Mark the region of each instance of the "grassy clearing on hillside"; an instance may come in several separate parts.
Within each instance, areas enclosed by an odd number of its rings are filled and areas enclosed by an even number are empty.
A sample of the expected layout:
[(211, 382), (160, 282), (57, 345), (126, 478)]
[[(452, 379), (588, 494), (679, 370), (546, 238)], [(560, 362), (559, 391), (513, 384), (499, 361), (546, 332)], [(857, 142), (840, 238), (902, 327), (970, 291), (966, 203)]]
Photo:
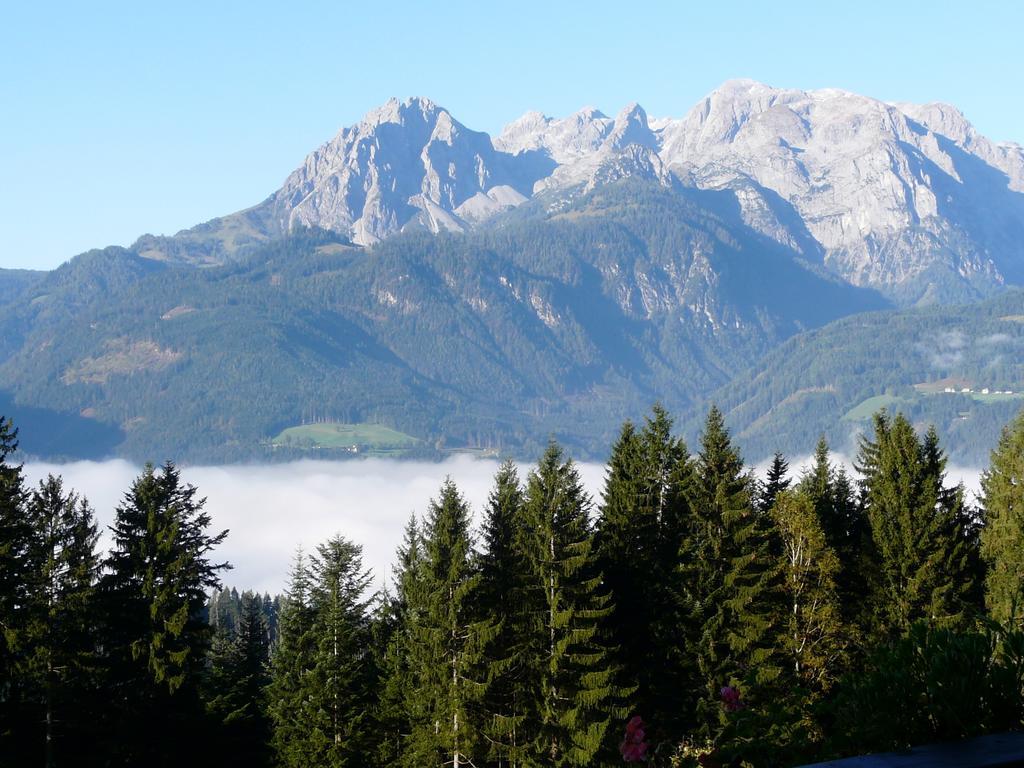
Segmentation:
[(883, 408), (893, 409), (900, 404), (908, 402), (902, 398), (890, 395), (878, 395), (867, 399), (848, 411), (842, 418), (843, 421), (867, 421), (878, 411)]
[(416, 446), (420, 441), (409, 435), (379, 424), (361, 423), (357, 424), (319, 423), (286, 428), (272, 440), (272, 444), (277, 445), (302, 448), (357, 450), (363, 449), (374, 452), (387, 452), (398, 451)]

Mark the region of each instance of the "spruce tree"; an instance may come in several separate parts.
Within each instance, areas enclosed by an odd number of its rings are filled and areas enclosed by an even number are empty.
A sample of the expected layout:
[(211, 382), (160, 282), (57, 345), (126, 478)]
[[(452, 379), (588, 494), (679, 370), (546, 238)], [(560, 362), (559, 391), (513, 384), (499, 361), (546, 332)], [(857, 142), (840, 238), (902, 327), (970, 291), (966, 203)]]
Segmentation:
[[(617, 667), (625, 674), (624, 682), (637, 688), (627, 702), (631, 712), (643, 715), (656, 741), (679, 733), (691, 706), (686, 692), (692, 688), (693, 669), (679, 640), (683, 631), (682, 600), (678, 555), (690, 517), (685, 492), (690, 476), (689, 456), (682, 441), (672, 436), (672, 420), (664, 409), (657, 405), (640, 433), (627, 421), (611, 453), (595, 535), (595, 562), (615, 603), (608, 624)], [(643, 659), (660, 659), (659, 665), (642, 663)]]
[(315, 644), (312, 670), (306, 687), (309, 718), (304, 724), (314, 757), (313, 764), (341, 768), (365, 765), (369, 742), (371, 665), (369, 644), (370, 638), (367, 591), (372, 577), (362, 566), (362, 548), (338, 535), (319, 546), (311, 562), (312, 585), (310, 599), (314, 619), (311, 630)]
[(981, 533), (981, 551), (987, 566), (985, 585), (985, 602), (989, 615), (995, 620), (1002, 623), (1012, 621), (1019, 626), (1024, 618), (1024, 495), (1020, 492), (1024, 481), (1024, 411), (1002, 430), (998, 446), (991, 452), (990, 465), (981, 478), (981, 501), (985, 514), (985, 526)]
[(227, 760), (255, 766), (269, 764), (269, 727), (265, 704), (266, 687), (269, 683), (269, 639), (261, 598), (250, 591), (240, 596), (240, 613), (236, 627), (229, 628), (225, 623), (217, 627), (209, 655), (209, 667), (204, 686), (204, 701), (212, 718), (217, 738), (217, 747), (213, 763), (220, 764)]
[(745, 680), (766, 685), (780, 673), (773, 655), (778, 599), (771, 521), (757, 509), (752, 500), (752, 478), (744, 474), (744, 465), (726, 430), (721, 412), (713, 406), (708, 413), (696, 462), (690, 500), (693, 523), (680, 555), (688, 617), (687, 648), (697, 662), (700, 688), (697, 693), (698, 734), (709, 737), (720, 717), (719, 688)]
[(414, 706), (419, 703), (407, 695), (414, 688), (410, 661), (412, 629), (424, 600), (420, 596), (420, 587), (422, 583), (423, 557), (421, 533), (414, 513), (406, 524), (403, 541), (396, 554), (396, 563), (392, 570), (393, 595), (384, 592), (379, 601), (373, 623), (374, 645), (378, 655), (375, 664), (380, 682), (376, 710), (376, 718), (378, 730), (376, 747), (377, 763), (381, 765), (402, 765), (405, 746), (411, 732), (411, 721), (423, 717)]
[(835, 467), (831, 461), (829, 446), (822, 435), (816, 446), (813, 463), (803, 475), (798, 485), (799, 492), (811, 501), (828, 546), (835, 552), (841, 567), (836, 577), (844, 620), (852, 638), (855, 629), (868, 622), (863, 615), (872, 610), (868, 585), (876, 576), (872, 562), (873, 545), (870, 539), (870, 530), (852, 482), (844, 467)]
[(94, 614), (94, 591), (99, 569), (99, 558), (96, 551), (98, 534), (91, 507), (73, 492), (65, 493), (61, 479), (51, 475), (33, 492), (27, 507), (27, 519), (32, 532), (27, 554), (29, 577), (24, 608), (26, 619), (22, 641), (22, 675), (25, 680), (34, 720), (42, 724), (43, 730), (37, 742), (48, 766), (70, 761), (73, 752), (78, 763), (83, 759), (78, 750), (91, 741), (92, 721), (86, 712), (98, 703), (93, 696), (96, 685), (97, 665)]
[(286, 768), (303, 768), (313, 764), (318, 754), (309, 745), (307, 723), (311, 716), (309, 701), (313, 693), (312, 672), (315, 661), (316, 645), (313, 632), (314, 614), (311, 602), (311, 579), (307, 559), (301, 549), (295, 555), (280, 613), (278, 642), (272, 657), (270, 683), (267, 689), (267, 709), (271, 724), (271, 742), (278, 764)]
[(766, 479), (761, 489), (758, 502), (762, 512), (769, 512), (773, 506), (778, 495), (789, 488), (791, 481), (788, 476), (788, 463), (782, 453), (776, 452), (766, 474)]
[(16, 738), (23, 732), (25, 709), (21, 702), (22, 686), (15, 673), (25, 618), (24, 607), (26, 603), (29, 575), (28, 555), (31, 538), (31, 532), (25, 512), (27, 499), (21, 466), (10, 461), (18, 446), (17, 433), (10, 420), (0, 417), (0, 753), (17, 754)]
[(491, 620), (477, 620), (473, 608), (479, 577), (471, 567), (470, 510), (450, 478), (442, 486), (438, 498), (430, 503), (424, 531), (421, 582), (416, 593), (418, 605), (413, 607), (409, 619), (409, 659), (413, 688), (407, 695), (415, 701), (410, 734), (403, 759), (410, 765), (452, 765), (456, 768), (483, 760), (485, 749), (481, 743), (482, 703), (486, 688), (486, 646), (496, 635), (496, 626)]
[(627, 712), (623, 700), (632, 692), (616, 684), (616, 670), (609, 650), (602, 642), (601, 626), (611, 613), (611, 597), (603, 590), (593, 554), (593, 539), (588, 517), (591, 503), (575, 466), (553, 442), (528, 478), (524, 508), (525, 525), (523, 547), (531, 571), (526, 596), (531, 632), (529, 652), (531, 674), (524, 687), (531, 699), (532, 758), (547, 766), (589, 766), (616, 735), (609, 732), (610, 720), (624, 718)]
[(921, 619), (954, 625), (963, 623), (976, 588), (973, 561), (975, 547), (973, 527), (963, 501), (962, 488), (944, 486), (945, 459), (932, 429), (921, 443), (909, 421), (901, 414), (891, 417), (883, 411), (874, 417), (874, 439), (862, 437), (857, 469), (862, 475), (863, 494), (875, 551), (877, 577), (873, 602), (876, 607), (875, 632), (883, 638), (906, 631), (913, 622)]
[(98, 588), (106, 643), (104, 648), (113, 715), (107, 735), (110, 749), (128, 761), (158, 765), (177, 760), (187, 743), (185, 734), (194, 731), (203, 715), (198, 693), (211, 633), (205, 614), (206, 590), (219, 586), (218, 571), (229, 566), (210, 562), (209, 555), (226, 537), (227, 530), (213, 535), (206, 532), (211, 520), (194, 486), (182, 484), (178, 469), (169, 461), (158, 471), (150, 464), (125, 495), (111, 529), (113, 544)]
[(488, 671), (488, 681), (483, 703), (485, 719), (482, 728), (488, 747), (488, 763), (499, 766), (520, 766), (527, 754), (523, 737), (526, 703), (522, 688), (527, 675), (527, 628), (524, 607), (524, 590), (528, 580), (526, 562), (521, 551), (523, 519), (523, 494), (515, 464), (507, 460), (498, 470), (484, 513), (481, 531), (483, 550), (478, 559), (479, 581), (476, 612), (479, 618), (489, 618), (496, 622), (497, 633), (486, 649), (485, 660)]

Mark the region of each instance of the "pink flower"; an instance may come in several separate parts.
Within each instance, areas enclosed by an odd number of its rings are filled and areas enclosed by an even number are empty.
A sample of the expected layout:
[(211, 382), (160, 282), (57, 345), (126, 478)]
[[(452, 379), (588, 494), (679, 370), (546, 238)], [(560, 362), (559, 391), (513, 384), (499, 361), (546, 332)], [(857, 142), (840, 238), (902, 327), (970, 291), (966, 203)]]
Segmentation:
[(641, 762), (646, 760), (646, 755), (649, 745), (645, 740), (645, 727), (641, 716), (635, 716), (627, 723), (625, 739), (620, 745), (620, 752), (625, 762)]
[(745, 703), (741, 700), (739, 690), (733, 686), (723, 686), (720, 691), (720, 698), (726, 710), (730, 712), (735, 712), (745, 708)]

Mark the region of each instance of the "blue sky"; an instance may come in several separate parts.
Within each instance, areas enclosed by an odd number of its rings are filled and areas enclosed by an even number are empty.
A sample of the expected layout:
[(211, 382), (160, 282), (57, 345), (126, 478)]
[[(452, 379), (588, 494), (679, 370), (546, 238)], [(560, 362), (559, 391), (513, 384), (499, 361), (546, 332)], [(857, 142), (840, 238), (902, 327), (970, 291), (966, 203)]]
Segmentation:
[(0, 267), (51, 268), (89, 247), (130, 243), (143, 232), (168, 233), (258, 202), (272, 192), (309, 151), (391, 96), (428, 95), (472, 128), (493, 132), (530, 108), (561, 116), (589, 103), (611, 114), (635, 99), (653, 115), (682, 115), (702, 96), (730, 77), (750, 77), (781, 87), (839, 87), (888, 100), (955, 103), (988, 137), (1024, 143), (1023, 2), (848, 2), (532, 2), (282, 2), (45, 3), (6, 5), (0, 44)]

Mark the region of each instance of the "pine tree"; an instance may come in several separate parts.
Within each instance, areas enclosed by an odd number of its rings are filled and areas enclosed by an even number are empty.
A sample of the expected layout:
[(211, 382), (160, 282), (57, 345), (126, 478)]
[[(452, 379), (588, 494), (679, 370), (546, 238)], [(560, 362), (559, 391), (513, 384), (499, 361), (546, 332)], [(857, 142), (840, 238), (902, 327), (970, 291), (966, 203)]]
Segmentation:
[(310, 717), (304, 724), (315, 757), (312, 764), (340, 768), (365, 765), (369, 741), (371, 664), (369, 654), (370, 629), (366, 593), (372, 577), (362, 566), (362, 548), (340, 536), (336, 536), (319, 546), (311, 562), (312, 586), (310, 597), (314, 618), (311, 632), (315, 642), (313, 665), (307, 688)]
[(1024, 478), (1024, 411), (1002, 431), (997, 448), (992, 451), (989, 468), (983, 473), (981, 481), (982, 496), (981, 500), (985, 513), (985, 526), (981, 533), (981, 551), (988, 568), (985, 583), (985, 603), (989, 614), (994, 620), (1004, 623), (1012, 620), (1019, 625), (1024, 619), (1024, 495), (1020, 492)]
[(423, 538), (422, 580), (416, 593), (418, 605), (410, 611), (409, 661), (414, 688), (408, 694), (416, 702), (413, 712), (411, 734), (406, 746), (405, 759), (411, 765), (452, 765), (456, 768), (482, 760), (484, 749), (481, 744), (482, 702), (486, 689), (485, 649), (496, 635), (496, 625), (488, 620), (476, 620), (473, 609), (479, 578), (471, 566), (470, 515), (467, 505), (450, 479), (443, 484), (438, 499), (430, 503)]
[(523, 736), (526, 703), (521, 692), (528, 665), (524, 603), (524, 591), (528, 577), (525, 560), (518, 546), (522, 543), (523, 509), (523, 494), (515, 464), (507, 460), (499, 469), (485, 509), (482, 527), (483, 551), (478, 558), (479, 582), (476, 611), (478, 618), (491, 618), (497, 625), (496, 635), (486, 648), (485, 659), (489, 678), (483, 702), (485, 720), (482, 731), (488, 744), (489, 763), (499, 766), (521, 766), (527, 754)]
[(720, 411), (713, 406), (707, 417), (696, 462), (690, 502), (694, 523), (681, 549), (681, 567), (685, 582), (685, 599), (688, 610), (688, 650), (696, 659), (701, 687), (697, 707), (698, 733), (709, 737), (721, 714), (717, 696), (721, 686), (752, 679), (758, 684), (766, 684), (778, 675), (779, 669), (773, 657), (773, 634), (778, 604), (770, 520), (756, 509), (752, 501), (752, 479), (744, 474), (742, 458), (732, 444)]
[(964, 507), (962, 488), (949, 488), (944, 485), (945, 460), (933, 429), (921, 443), (909, 421), (900, 413), (894, 418), (882, 411), (874, 417), (874, 439), (862, 438), (857, 470), (862, 474), (863, 494), (876, 554), (877, 580), (872, 602), (877, 608), (876, 631), (882, 638), (906, 631), (914, 621), (921, 619), (948, 624), (962, 623), (975, 590), (973, 525)]
[(588, 517), (591, 503), (574, 465), (553, 442), (528, 478), (524, 508), (525, 527), (523, 549), (530, 567), (530, 581), (526, 596), (528, 614), (531, 618), (530, 659), (531, 678), (523, 686), (532, 700), (531, 705), (533, 759), (550, 766), (591, 765), (612, 736), (609, 732), (610, 719), (626, 717), (623, 700), (632, 692), (615, 685), (616, 672), (609, 650), (602, 644), (601, 625), (611, 613), (611, 596), (602, 590), (592, 551), (593, 540)]
[(29, 575), (29, 562), (28, 557), (31, 535), (25, 512), (27, 500), (21, 466), (10, 463), (10, 457), (18, 449), (17, 431), (9, 420), (0, 416), (0, 753), (17, 754), (16, 738), (23, 732), (25, 708), (21, 703), (22, 689), (15, 672), (25, 617), (23, 609), (26, 603)]
[[(677, 556), (689, 519), (685, 490), (690, 477), (689, 457), (682, 441), (672, 436), (672, 421), (664, 409), (657, 405), (640, 433), (627, 421), (612, 451), (595, 536), (595, 562), (615, 602), (609, 622), (611, 643), (616, 649), (615, 662), (636, 688), (628, 702), (629, 710), (643, 715), (656, 741), (679, 733), (691, 704), (686, 693), (692, 686), (692, 668), (678, 640), (683, 630), (682, 595)], [(659, 665), (642, 663), (643, 659), (660, 659)]]
[(782, 453), (776, 452), (766, 474), (766, 478), (761, 490), (759, 498), (759, 505), (762, 512), (768, 513), (772, 508), (778, 495), (788, 489), (791, 483), (788, 477), (788, 463)]
[(267, 709), (272, 729), (271, 742), (278, 764), (286, 768), (304, 768), (315, 763), (316, 753), (308, 744), (308, 721), (311, 716), (308, 702), (312, 694), (312, 672), (315, 662), (316, 645), (313, 633), (314, 613), (311, 602), (311, 580), (307, 559), (301, 550), (295, 554), (280, 614), (278, 643), (271, 660), (271, 677), (267, 692)]
[(203, 510), (204, 500), (196, 498), (197, 488), (182, 483), (177, 468), (168, 461), (158, 473), (151, 465), (137, 478), (117, 509), (112, 531), (113, 543), (98, 590), (104, 628), (109, 691), (113, 709), (107, 747), (127, 760), (157, 765), (175, 761), (186, 746), (185, 734), (194, 731), (204, 714), (198, 694), (211, 634), (205, 615), (206, 590), (219, 586), (217, 572), (229, 566), (210, 562), (208, 554), (226, 538), (227, 530), (211, 536), (207, 531), (211, 518)]
[(94, 614), (94, 590), (99, 568), (99, 560), (96, 550), (98, 535), (91, 508), (73, 492), (65, 494), (61, 479), (51, 475), (33, 492), (27, 507), (27, 517), (32, 533), (27, 555), (29, 574), (28, 587), (24, 609), (26, 616), (22, 657), (23, 674), (30, 689), (35, 718), (45, 729), (39, 741), (45, 744), (46, 765), (55, 765), (61, 753), (80, 750), (91, 738), (92, 722), (83, 717), (83, 707), (88, 707), (95, 687), (96, 665)]

